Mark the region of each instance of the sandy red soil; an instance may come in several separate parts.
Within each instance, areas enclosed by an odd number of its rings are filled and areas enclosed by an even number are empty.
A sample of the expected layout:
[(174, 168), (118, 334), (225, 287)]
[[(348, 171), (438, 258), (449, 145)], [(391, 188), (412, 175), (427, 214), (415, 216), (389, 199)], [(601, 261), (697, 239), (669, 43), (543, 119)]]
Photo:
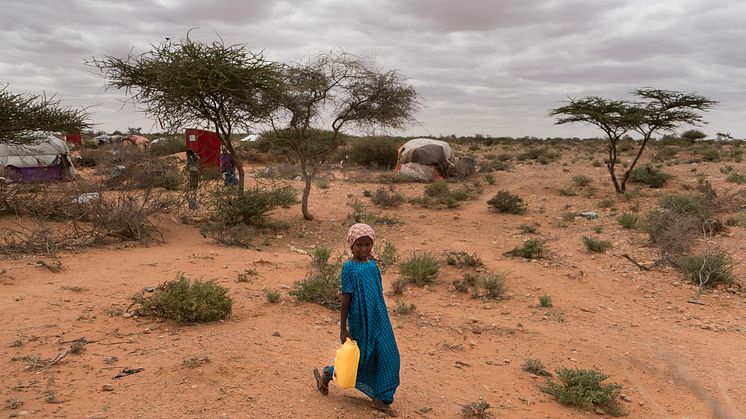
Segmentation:
[[(511, 172), (495, 172), (495, 186), (482, 181), (483, 194), (455, 209), (424, 209), (407, 203), (394, 210), (377, 210), (361, 192), (378, 188), (381, 184), (360, 182), (356, 172), (329, 174), (329, 189), (313, 189), (310, 206), (314, 221), (302, 221), (299, 206), (275, 212), (273, 219), (288, 223), (290, 229), (258, 239), (254, 249), (224, 247), (206, 240), (193, 225), (180, 224), (175, 214), (164, 214), (154, 220), (165, 238), (165, 244), (120, 244), (48, 256), (0, 257), (0, 396), (24, 403), (16, 409), (4, 408), (5, 415), (89, 418), (378, 417), (361, 393), (332, 386), (328, 398), (317, 393), (311, 369), (331, 362), (338, 344), (338, 313), (315, 304), (294, 302), (287, 290), (310, 270), (310, 257), (292, 250), (328, 243), (342, 253), (350, 194), (375, 210), (400, 219), (398, 226), (375, 226), (380, 240), (393, 242), (404, 260), (414, 249), (427, 250), (443, 259), (446, 251), (477, 253), (489, 271), (507, 272), (508, 296), (502, 301), (488, 301), (453, 292), (452, 282), (466, 271), (443, 264), (436, 283), (425, 288), (410, 286), (401, 297), (386, 295), (402, 359), (401, 382), (394, 404), (403, 417), (459, 417), (463, 405), (484, 399), (495, 416), (509, 418), (587, 418), (588, 411), (562, 406), (538, 388), (544, 380), (521, 370), (525, 358), (538, 358), (552, 371), (560, 367), (596, 368), (623, 386), (624, 406), (634, 418), (716, 418), (706, 399), (710, 396), (725, 411), (746, 413), (746, 297), (735, 288), (706, 292), (700, 299), (703, 305), (687, 303), (696, 290), (670, 267), (643, 271), (621, 256), (626, 253), (647, 264), (658, 258), (643, 234), (617, 225), (616, 216), (638, 203), (646, 211), (662, 191), (640, 188), (640, 196), (630, 199), (616, 198), (604, 168), (593, 168), (587, 160), (574, 164), (516, 165)], [(224, 321), (209, 324), (181, 325), (152, 318), (124, 317), (132, 294), (174, 278), (178, 271), (190, 278), (213, 279), (230, 290), (234, 313)], [(503, 254), (531, 236), (518, 231), (519, 224), (540, 222), (539, 233), (553, 253), (547, 260), (523, 261)], [(486, 202), (499, 188), (517, 193), (529, 203), (525, 215), (503, 215), (490, 211)], [(563, 197), (557, 192), (579, 173), (594, 177), (595, 196)], [(54, 366), (31, 368), (24, 355), (50, 360), (80, 337), (89, 341), (81, 355), (70, 354)], [(739, 262), (746, 256), (742, 227), (732, 227), (717, 239)], [(664, 168), (677, 176), (667, 192), (696, 184), (688, 164)], [(588, 254), (580, 240), (586, 234), (612, 241), (615, 246), (604, 254)], [(718, 170), (719, 163), (698, 165), (717, 189), (728, 187)], [(597, 210), (598, 220), (577, 219), (560, 226), (563, 211)], [(395, 298), (417, 305), (413, 315), (394, 314)], [(407, 196), (421, 196), (425, 185), (414, 183), (395, 186)], [(60, 261), (63, 269), (56, 274), (38, 265), (36, 260)], [(269, 304), (263, 289), (281, 290), (281, 303)], [(383, 272), (385, 289), (399, 276), (395, 266)], [(550, 294), (554, 308), (539, 308), (538, 296)], [(236, 280), (248, 268), (259, 272), (248, 283)], [(124, 367), (145, 369), (121, 378), (114, 378)], [(617, 211), (598, 208), (602, 198), (611, 199)], [(205, 360), (192, 368), (183, 365), (185, 359)], [(739, 263), (735, 271), (739, 281), (745, 271)], [(604, 226), (601, 235), (592, 231), (593, 226)], [(745, 163), (733, 164), (743, 172)]]

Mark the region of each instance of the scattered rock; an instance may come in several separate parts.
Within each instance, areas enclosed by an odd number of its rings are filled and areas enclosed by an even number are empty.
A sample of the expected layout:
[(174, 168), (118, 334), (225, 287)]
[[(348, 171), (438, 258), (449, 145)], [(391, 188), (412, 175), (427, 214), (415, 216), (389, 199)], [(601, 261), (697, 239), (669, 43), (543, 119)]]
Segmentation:
[(112, 391), (114, 390), (114, 386), (111, 384), (103, 384), (101, 388), (102, 391)]
[(599, 415), (605, 416), (606, 414), (606, 413), (603, 409), (599, 407), (595, 407), (593, 412)]
[(125, 318), (130, 318), (132, 317), (132, 313), (124, 313), (123, 316)]
[(628, 395), (624, 394), (620, 394), (620, 398), (626, 402), (630, 402), (633, 400)]
[(277, 337), (281, 337), (281, 334), (277, 331), (276, 331), (272, 333), (272, 336)]

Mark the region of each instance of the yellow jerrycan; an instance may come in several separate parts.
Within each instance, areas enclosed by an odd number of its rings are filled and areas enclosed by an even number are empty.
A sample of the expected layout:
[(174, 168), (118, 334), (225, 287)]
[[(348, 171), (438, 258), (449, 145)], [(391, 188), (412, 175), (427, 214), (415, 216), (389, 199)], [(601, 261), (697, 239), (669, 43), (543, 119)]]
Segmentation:
[(355, 386), (359, 360), (360, 356), (360, 352), (356, 342), (348, 337), (343, 345), (337, 350), (334, 365), (334, 378), (338, 386), (342, 388), (351, 388)]

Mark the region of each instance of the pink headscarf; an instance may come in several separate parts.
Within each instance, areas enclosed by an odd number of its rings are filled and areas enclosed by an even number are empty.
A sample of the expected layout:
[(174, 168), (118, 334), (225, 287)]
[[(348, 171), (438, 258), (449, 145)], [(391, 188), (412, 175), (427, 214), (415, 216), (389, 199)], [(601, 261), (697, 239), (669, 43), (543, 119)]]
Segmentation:
[[(347, 235), (347, 244), (350, 249), (356, 240), (362, 237), (369, 237), (375, 244), (375, 233), (373, 229), (367, 224), (361, 223), (356, 223), (349, 228)], [(371, 250), (371, 255), (375, 260), (379, 260), (377, 253), (373, 250)]]

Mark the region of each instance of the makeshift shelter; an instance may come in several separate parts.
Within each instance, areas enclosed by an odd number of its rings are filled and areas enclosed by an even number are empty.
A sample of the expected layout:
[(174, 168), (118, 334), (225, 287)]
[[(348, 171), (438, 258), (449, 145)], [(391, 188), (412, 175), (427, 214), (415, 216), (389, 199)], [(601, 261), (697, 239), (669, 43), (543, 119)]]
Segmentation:
[(220, 167), (220, 162), (221, 144), (217, 133), (210, 131), (198, 129), (187, 129), (185, 134), (186, 138), (186, 148), (195, 152), (199, 158), (200, 162), (200, 167)]
[(396, 171), (422, 181), (438, 180), (446, 177), (450, 169), (453, 165), (453, 152), (449, 144), (443, 141), (426, 138), (417, 138), (408, 141), (401, 146), (398, 151)]
[(71, 178), (74, 173), (74, 168), (69, 148), (66, 142), (50, 134), (42, 133), (36, 133), (31, 141), (21, 143), (0, 142), (0, 165), (8, 172), (10, 178), (19, 183), (36, 183), (61, 180)]
[(250, 134), (240, 139), (240, 142), (253, 142), (257, 141), (262, 137), (258, 134)]

